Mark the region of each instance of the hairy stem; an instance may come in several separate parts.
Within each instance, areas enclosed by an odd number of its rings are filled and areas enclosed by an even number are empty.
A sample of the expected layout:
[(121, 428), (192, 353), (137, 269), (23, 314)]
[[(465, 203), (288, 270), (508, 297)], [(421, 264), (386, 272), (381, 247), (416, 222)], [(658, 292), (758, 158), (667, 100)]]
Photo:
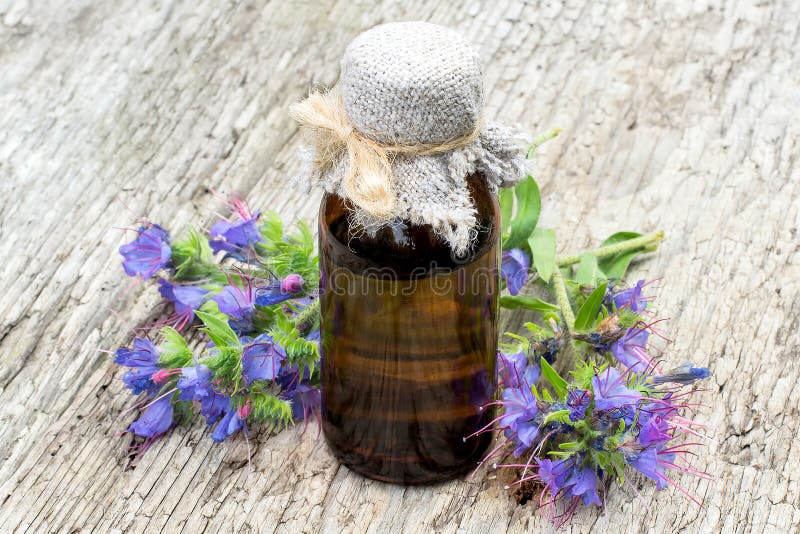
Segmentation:
[(316, 298), (294, 318), (294, 324), (299, 328), (311, 322), (315, 322), (320, 309), (320, 299)]
[(552, 279), (557, 303), (569, 333), (572, 334), (574, 330), (575, 318), (574, 313), (570, 304), (564, 279), (560, 269), (556, 269), (553, 274)]
[(556, 259), (558, 266), (566, 266), (579, 263), (581, 256), (588, 253), (594, 255), (597, 259), (612, 256), (620, 253), (631, 251), (656, 245), (664, 239), (664, 233), (661, 231), (606, 246), (576, 254), (561, 256)]

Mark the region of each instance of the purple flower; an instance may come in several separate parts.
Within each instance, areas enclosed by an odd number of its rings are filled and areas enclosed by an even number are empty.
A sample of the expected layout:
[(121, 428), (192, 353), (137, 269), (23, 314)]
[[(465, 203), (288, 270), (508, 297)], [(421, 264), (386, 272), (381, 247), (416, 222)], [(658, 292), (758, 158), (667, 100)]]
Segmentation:
[(180, 391), (179, 400), (186, 401), (198, 401), (213, 394), (214, 392), (211, 382), (213, 377), (213, 373), (209, 368), (201, 364), (194, 366), (181, 368), (181, 378), (177, 381), (177, 386)]
[(508, 289), (511, 295), (517, 295), (528, 279), (528, 271), (530, 267), (530, 256), (520, 248), (516, 248), (503, 252), (501, 266), (501, 277), (506, 281)]
[(133, 348), (122, 347), (117, 350), (115, 356), (115, 363), (127, 367), (147, 368), (155, 366), (158, 366), (159, 356), (159, 351), (149, 339), (141, 338), (135, 338), (133, 341)]
[(519, 423), (528, 420), (533, 419), (538, 413), (538, 409), (536, 400), (529, 386), (523, 386), (514, 388), (507, 387), (503, 390), (502, 401), (504, 412), (500, 420), (500, 425), (516, 431)]
[(546, 484), (554, 498), (560, 494), (567, 498), (582, 498), (584, 505), (594, 504), (600, 506), (601, 502), (597, 490), (597, 477), (593, 469), (589, 466), (579, 467), (577, 459), (571, 459), (553, 461), (548, 459), (538, 461), (538, 474), (543, 483)]
[(539, 434), (539, 424), (535, 419), (539, 412), (536, 400), (529, 385), (514, 388), (506, 387), (503, 392), (502, 401), (504, 412), (499, 421), (501, 426), (507, 427), (505, 433), (506, 437), (517, 443), (513, 454), (518, 457), (526, 450), (530, 448)]
[(283, 397), (287, 400), (291, 401), (292, 411), (293, 418), (302, 420), (307, 419), (308, 415), (319, 411), (321, 404), (321, 394), (320, 389), (306, 384), (300, 383)]
[(257, 287), (256, 292), (255, 303), (259, 306), (263, 307), (272, 305), (286, 301), (292, 298), (292, 294), (283, 291), (282, 286), (283, 284), (278, 280), (274, 280), (266, 285)]
[(711, 375), (709, 369), (704, 367), (694, 367), (694, 364), (690, 362), (684, 362), (682, 365), (669, 371), (666, 375), (652, 377), (655, 384), (674, 383), (686, 385), (694, 383), (696, 381), (708, 378)]
[(644, 447), (663, 445), (671, 440), (672, 436), (669, 432), (669, 425), (666, 420), (656, 415), (648, 417), (643, 413), (640, 413), (640, 418), (641, 426), (638, 435), (638, 441)]
[(152, 378), (154, 374), (160, 370), (158, 362), (160, 353), (150, 340), (142, 338), (134, 338), (132, 350), (126, 347), (119, 348), (116, 352), (115, 363), (132, 369), (123, 375), (123, 381), (128, 389), (135, 395), (145, 392), (152, 396), (160, 387)]
[(220, 442), (235, 434), (244, 428), (246, 433), (246, 426), (243, 418), (241, 418), (235, 406), (233, 399), (228, 399), (228, 404), (224, 414), (219, 422), (211, 434), (212, 439), (217, 442)]
[(645, 280), (639, 280), (633, 287), (619, 292), (612, 296), (612, 300), (616, 308), (619, 309), (626, 307), (633, 312), (639, 312), (645, 310), (647, 305), (647, 298), (642, 296), (642, 289), (645, 283)]
[(131, 424), (128, 430), (138, 436), (150, 438), (156, 438), (167, 432), (173, 424), (173, 408), (171, 402), (171, 395), (166, 395), (150, 404), (138, 420)]
[(628, 329), (624, 335), (611, 346), (611, 352), (616, 359), (631, 371), (640, 373), (652, 367), (653, 363), (646, 353), (646, 348), (649, 335), (647, 330), (633, 327)]
[(295, 294), (301, 291), (302, 288), (305, 283), (304, 279), (298, 274), (290, 274), (281, 281), (280, 289), (285, 293)]
[(667, 486), (668, 480), (664, 473), (665, 469), (674, 463), (675, 454), (660, 452), (655, 447), (650, 447), (643, 450), (637, 454), (628, 456), (627, 459), (629, 464), (642, 474), (656, 482), (657, 489), (662, 489)]
[(277, 377), (282, 361), (286, 358), (286, 354), (280, 346), (276, 344), (272, 338), (267, 334), (262, 334), (250, 343), (245, 346), (242, 355), (242, 364), (243, 368), (242, 373), (246, 385), (250, 385), (255, 380), (271, 380)]
[(230, 398), (227, 396), (212, 390), (209, 394), (200, 398), (200, 413), (206, 420), (207, 425), (211, 425), (221, 417), (230, 404)]
[(124, 257), (123, 264), (123, 269), (128, 276), (138, 276), (144, 279), (150, 278), (158, 271), (170, 265), (171, 251), (169, 244), (169, 234), (160, 226), (153, 224), (149, 228), (141, 227), (138, 231), (138, 237), (131, 242), (120, 247), (119, 252)]
[(589, 391), (578, 389), (570, 389), (568, 393), (567, 404), (570, 410), (569, 419), (574, 422), (584, 418), (586, 410), (589, 405), (591, 399)]
[(134, 395), (138, 395), (144, 392), (151, 396), (155, 394), (159, 390), (159, 386), (152, 378), (153, 374), (157, 372), (158, 368), (147, 369), (143, 368), (139, 368), (125, 373), (122, 378), (126, 388), (130, 389)]
[(181, 321), (181, 325), (185, 325), (193, 320), (195, 315), (194, 313), (206, 300), (209, 291), (197, 286), (183, 286), (175, 285), (162, 278), (158, 280), (160, 285), (159, 290), (162, 296), (174, 304), (176, 312)]
[(540, 374), (540, 369), (539, 365), (529, 364), (526, 354), (522, 351), (512, 354), (498, 353), (499, 373), (504, 387), (518, 388), (523, 384), (530, 386), (536, 383)]
[(211, 239), (209, 243), (214, 253), (224, 251), (230, 256), (241, 261), (245, 261), (250, 258), (253, 245), (263, 241), (257, 222), (260, 215), (258, 211), (251, 215), (245, 208), (237, 213), (241, 218), (234, 222), (220, 221), (213, 225), (210, 231)]
[(538, 460), (538, 474), (542, 482), (547, 486), (551, 493), (555, 496), (563, 489), (565, 482), (570, 470), (570, 460), (553, 460), (545, 459), (543, 460)]
[(255, 307), (255, 292), (253, 286), (246, 282), (244, 289), (234, 285), (225, 286), (220, 292), (212, 298), (218, 305), (220, 311), (228, 316), (230, 327), (238, 333), (249, 332), (252, 328), (252, 324)]
[(595, 402), (595, 409), (600, 410), (613, 410), (628, 407), (640, 400), (642, 394), (638, 391), (628, 389), (618, 371), (612, 367), (608, 367), (603, 371), (592, 378), (592, 383)]
[(593, 469), (588, 466), (586, 466), (581, 469), (576, 467), (573, 471), (567, 482), (573, 484), (570, 488), (570, 492), (573, 497), (582, 497), (583, 504), (587, 506), (591, 504), (599, 506), (602, 504), (597, 491), (597, 477)]

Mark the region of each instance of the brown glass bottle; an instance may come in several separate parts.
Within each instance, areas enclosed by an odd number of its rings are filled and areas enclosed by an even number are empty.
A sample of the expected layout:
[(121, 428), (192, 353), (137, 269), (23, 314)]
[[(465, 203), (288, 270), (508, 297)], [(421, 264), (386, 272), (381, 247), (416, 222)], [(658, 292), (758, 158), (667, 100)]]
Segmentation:
[(410, 484), (427, 483), (453, 478), (471, 470), (484, 455), (491, 440), (490, 432), (467, 438), (492, 420), (493, 409), (481, 407), (493, 400), (496, 384), (496, 369), (499, 251), (499, 206), (480, 175), (467, 178), (478, 213), (478, 237), (467, 258), (455, 258), (449, 246), (428, 227), (399, 224), (381, 230), (373, 237), (353, 231), (348, 222), (349, 207), (337, 196), (329, 195), (323, 200), (320, 215), (321, 304), (322, 308), (322, 404), (323, 430), (329, 446), (342, 463), (365, 476), (384, 481)]

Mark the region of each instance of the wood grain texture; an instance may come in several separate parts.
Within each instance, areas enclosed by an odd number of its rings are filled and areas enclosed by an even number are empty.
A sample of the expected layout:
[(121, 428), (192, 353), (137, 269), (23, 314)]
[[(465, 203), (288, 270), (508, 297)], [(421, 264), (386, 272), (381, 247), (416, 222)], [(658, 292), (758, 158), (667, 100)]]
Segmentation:
[[(499, 481), (486, 476), (427, 488), (404, 489), (362, 479), (335, 465), (313, 426), (253, 437), (253, 471), (247, 469), (247, 448), (242, 438), (217, 447), (201, 427), (179, 429), (153, 447), (134, 471), (123, 472), (126, 438), (115, 435), (135, 417), (121, 412), (132, 402), (107, 354), (97, 351), (125, 344), (133, 328), (159, 316), (156, 288), (123, 279), (116, 247), (126, 239), (120, 229), (144, 215), (176, 231), (188, 223), (208, 225), (220, 205), (209, 190), (245, 192), (254, 204), (313, 221), (320, 198), (290, 188), (299, 138), (286, 109), (313, 85), (335, 83), (342, 48), (360, 31), (382, 21), (422, 19), (454, 26), (482, 47), (489, 115), (535, 132), (558, 125), (563, 135), (543, 148), (536, 166), (545, 201), (541, 223), (558, 228), (562, 253), (592, 245), (618, 229), (665, 230), (668, 238), (657, 254), (635, 267), (636, 274), (660, 278), (659, 301), (674, 340), (665, 358), (709, 365), (713, 371), (698, 419), (714, 426), (713, 439), (697, 461), (715, 480), (678, 479), (680, 484), (705, 502), (701, 509), (670, 490), (657, 494), (650, 483), (611, 492), (605, 512), (581, 510), (565, 531), (662, 532), (787, 532), (800, 524), (800, 295), (800, 60), (798, 34), (800, 7), (796, 1), (616, 1), (371, 2), (356, 0), (321, 2), (260, 1), (119, 2), (2, 0), (0, 9), (0, 369), (0, 530), (43, 531), (491, 532), (551, 529), (532, 504), (518, 507)], [(503, 318), (510, 329), (522, 324), (520, 314)]]

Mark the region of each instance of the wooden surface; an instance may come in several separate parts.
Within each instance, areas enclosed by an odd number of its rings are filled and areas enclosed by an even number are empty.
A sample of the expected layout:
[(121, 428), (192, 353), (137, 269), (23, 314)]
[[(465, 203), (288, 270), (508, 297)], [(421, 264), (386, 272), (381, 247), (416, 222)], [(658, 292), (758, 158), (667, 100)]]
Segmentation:
[[(800, 121), (800, 6), (795, 0), (530, 2), (326, 2), (122, 1), (114, 2), (1, 0), (0, 7), (0, 531), (97, 531), (430, 532), (533, 532), (551, 528), (532, 504), (518, 507), (499, 481), (484, 477), (425, 488), (404, 489), (362, 479), (337, 466), (313, 426), (253, 438), (253, 472), (248, 472), (244, 439), (216, 446), (202, 426), (180, 429), (151, 449), (135, 470), (124, 472), (126, 438), (115, 435), (134, 419), (118, 370), (103, 351), (128, 342), (131, 328), (157, 318), (159, 297), (153, 285), (132, 285), (123, 276), (116, 248), (125, 238), (115, 226), (129, 226), (143, 215), (175, 231), (191, 222), (207, 226), (220, 206), (208, 189), (246, 193), (255, 205), (313, 221), (319, 198), (290, 189), (298, 137), (285, 109), (315, 84), (333, 84), (344, 45), (361, 30), (388, 20), (423, 19), (454, 26), (482, 47), (489, 115), (536, 132), (556, 125), (565, 131), (542, 151), (535, 167), (545, 196), (542, 224), (558, 227), (562, 253), (592, 245), (618, 229), (665, 230), (668, 238), (658, 253), (636, 267), (636, 274), (662, 278), (657, 292), (674, 343), (665, 357), (676, 364), (688, 358), (713, 370), (698, 419), (716, 427), (697, 463), (716, 477), (711, 482), (682, 477), (678, 483), (705, 502), (701, 509), (669, 489), (657, 494), (651, 483), (611, 492), (605, 512), (581, 511), (565, 529), (570, 532), (748, 532), (796, 530), (800, 517), (800, 395), (798, 354), (800, 350)], [(522, 318), (504, 317), (512, 329)]]

